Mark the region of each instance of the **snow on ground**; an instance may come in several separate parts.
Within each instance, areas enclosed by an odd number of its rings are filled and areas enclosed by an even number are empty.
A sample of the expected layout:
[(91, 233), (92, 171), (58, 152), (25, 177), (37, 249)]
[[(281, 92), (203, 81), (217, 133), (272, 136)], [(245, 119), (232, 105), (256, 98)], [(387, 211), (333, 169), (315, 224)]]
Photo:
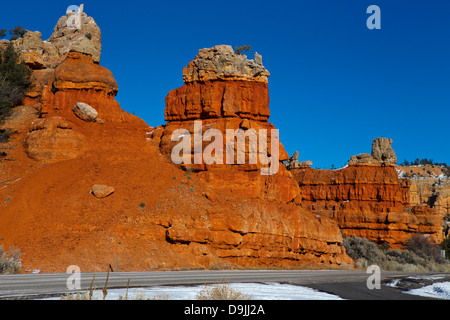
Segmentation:
[(408, 290), (409, 291), (405, 291), (405, 293), (415, 295), (419, 295), (419, 296), (450, 300), (450, 282), (439, 282), (426, 286), (425, 286), (421, 288)]
[[(307, 287), (269, 282), (267, 283), (232, 283), (228, 284), (231, 288), (239, 291), (246, 295), (250, 296), (254, 300), (343, 300), (338, 296), (319, 291)], [(196, 294), (206, 286), (154, 286), (145, 288), (128, 288), (128, 299), (131, 300), (138, 298), (150, 299), (154, 298), (158, 299), (164, 296), (170, 300), (195, 300)], [(118, 300), (120, 296), (125, 297), (126, 289), (108, 289), (106, 300)], [(93, 299), (102, 300), (103, 296), (102, 290), (94, 290)], [(59, 297), (50, 299), (60, 299)]]
[[(436, 280), (444, 279), (444, 277), (439, 275), (425, 276), (421, 275), (416, 277), (412, 276), (406, 278), (406, 279), (431, 281), (435, 282), (428, 285), (425, 285), (419, 288), (414, 289), (404, 290), (403, 293), (408, 294), (441, 299), (445, 299), (450, 300), (450, 282), (446, 281), (438, 282)], [(402, 280), (400, 279), (395, 279), (386, 285), (392, 287), (398, 287)]]

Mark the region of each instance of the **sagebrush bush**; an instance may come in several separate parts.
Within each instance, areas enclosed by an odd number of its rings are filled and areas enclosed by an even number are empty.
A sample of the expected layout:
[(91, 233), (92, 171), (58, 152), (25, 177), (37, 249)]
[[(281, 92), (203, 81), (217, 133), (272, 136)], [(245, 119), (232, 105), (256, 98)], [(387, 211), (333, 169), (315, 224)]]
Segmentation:
[(3, 246), (4, 245), (0, 246), (0, 274), (5, 273), (13, 274), (14, 273), (19, 273), (21, 270), (20, 253), (21, 252), (13, 247), (10, 247), (9, 252), (5, 251)]
[(249, 296), (239, 291), (232, 288), (226, 284), (218, 284), (211, 287), (205, 286), (196, 296), (196, 300), (250, 300), (252, 296)]
[(407, 240), (407, 248), (419, 256), (425, 259), (433, 260), (439, 263), (445, 262), (443, 258), (440, 253), (440, 249), (438, 245), (432, 243), (425, 237), (423, 235), (415, 234)]
[(370, 265), (374, 264), (381, 265), (386, 262), (387, 259), (385, 253), (381, 249), (376, 243), (372, 242), (365, 238), (355, 237), (353, 236), (348, 238), (344, 238), (343, 244), (345, 248), (347, 253), (355, 262), (359, 260), (362, 265), (364, 263), (363, 259)]
[(383, 249), (375, 243), (365, 238), (353, 237), (344, 238), (343, 244), (347, 253), (355, 262), (357, 268), (366, 268), (370, 265), (374, 264), (385, 270), (412, 272), (425, 272), (429, 271), (436, 272), (450, 272), (450, 264), (444, 259), (440, 255), (438, 246), (429, 242), (425, 239), (426, 243), (415, 235), (412, 240), (408, 242), (408, 249), (402, 250), (395, 249), (391, 250), (387, 248)]

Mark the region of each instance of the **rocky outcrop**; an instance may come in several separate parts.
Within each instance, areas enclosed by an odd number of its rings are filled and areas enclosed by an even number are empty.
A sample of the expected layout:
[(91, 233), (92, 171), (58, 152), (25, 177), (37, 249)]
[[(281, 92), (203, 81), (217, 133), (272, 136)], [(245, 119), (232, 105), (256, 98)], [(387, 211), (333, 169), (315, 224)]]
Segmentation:
[(87, 148), (85, 135), (75, 130), (72, 123), (59, 117), (50, 117), (45, 119), (40, 119), (36, 121), (31, 125), (30, 130), (25, 140), (25, 151), (30, 158), (35, 160), (48, 162), (64, 160), (76, 158), (82, 154)]
[(38, 69), (54, 67), (63, 61), (65, 56), (70, 52), (79, 52), (91, 56), (95, 63), (99, 63), (101, 54), (101, 33), (100, 29), (92, 17), (87, 16), (83, 11), (84, 8), (82, 4), (76, 13), (69, 11), (59, 19), (50, 38), (45, 41), (41, 39), (42, 34), (38, 31), (33, 32), (27, 30), (23, 36), (13, 41), (13, 45), (26, 63)]
[(435, 210), (444, 218), (447, 216), (447, 221), (450, 216), (450, 180), (443, 171), (443, 167), (435, 165), (422, 165), (418, 166), (398, 166), (397, 169), (400, 177), (406, 177), (411, 180), (410, 196), (412, 205), (426, 205)]
[[(318, 217), (298, 207), (299, 187), (281, 163), (289, 159), (281, 143), (276, 145), (279, 164), (277, 171), (271, 175), (262, 175), (260, 170), (268, 165), (259, 158), (262, 152), (259, 145), (251, 145), (250, 141), (260, 141), (259, 132), (266, 132), (268, 136), (264, 143), (269, 156), (274, 154), (271, 143), (277, 137), (272, 134), (277, 130), (268, 120), (270, 115), (267, 79), (269, 73), (262, 65), (262, 57), (255, 55), (255, 61), (234, 52), (230, 46), (221, 45), (201, 50), (183, 71), (184, 86), (171, 91), (167, 96), (165, 113), (167, 124), (153, 132), (153, 139), (167, 157), (171, 157), (171, 152), (181, 139), (189, 136), (188, 164), (184, 163), (179, 165), (189, 172), (193, 172), (208, 185), (207, 199), (215, 203), (207, 218), (207, 227), (197, 228), (191, 224), (172, 225), (167, 234), (168, 239), (175, 243), (208, 243), (224, 260), (242, 265), (290, 265), (323, 263), (339, 265), (349, 261), (341, 245), (342, 238), (336, 223), (326, 217)], [(196, 162), (196, 153), (204, 154), (217, 139), (205, 138), (212, 129), (223, 138), (215, 152), (222, 151), (212, 164), (200, 156), (200, 162)], [(227, 130), (246, 137), (244, 145), (239, 146), (234, 135), (230, 137)], [(237, 154), (242, 148), (244, 152), (243, 162), (239, 162)], [(221, 201), (225, 196), (234, 199), (227, 204)], [(231, 163), (227, 161), (227, 155), (231, 150), (233, 154)], [(255, 163), (249, 160), (255, 155)], [(228, 143), (234, 140), (231, 149)]]
[(64, 55), (72, 51), (90, 55), (95, 63), (99, 63), (101, 54), (101, 31), (94, 19), (83, 12), (84, 8), (83, 4), (78, 7), (77, 12), (68, 11), (65, 16), (62, 16), (58, 21), (51, 36), (48, 40), (55, 48), (59, 56)]
[[(254, 62), (236, 53), (227, 45), (202, 50), (183, 72), (185, 85), (167, 94), (165, 115), (168, 123), (156, 128), (150, 127), (143, 121), (123, 111), (114, 99), (119, 87), (111, 72), (98, 64), (99, 56), (95, 51), (86, 49), (87, 30), (78, 33), (64, 28), (74, 14), (68, 13), (58, 23), (54, 33), (48, 41), (42, 42), (38, 33), (29, 34), (30, 38), (20, 44), (24, 49), (22, 56), (33, 70), (33, 83), (25, 101), (31, 117), (22, 118), (23, 125), (10, 140), (14, 147), (0, 173), (0, 230), (5, 246), (14, 245), (23, 253), (23, 266), (28, 270), (39, 269), (43, 272), (65, 272), (68, 265), (75, 263), (84, 271), (103, 271), (109, 265), (115, 245), (119, 250), (119, 269), (124, 270), (138, 270), (206, 268), (324, 266), (339, 267), (354, 262), (345, 254), (341, 232), (333, 219), (309, 212), (299, 206), (300, 187), (283, 165), (289, 157), (278, 140), (276, 128), (268, 120), (270, 115), (267, 79), (269, 73), (262, 65), (262, 57), (255, 54)], [(219, 136), (211, 133), (223, 135), (224, 158), (233, 149), (232, 163), (195, 163), (199, 151), (204, 155)], [(192, 149), (187, 154), (191, 164), (175, 164), (170, 153), (183, 136), (192, 138)], [(98, 115), (105, 122), (101, 125), (81, 119), (87, 114), (73, 107), (79, 103), (89, 105)], [(239, 137), (244, 137), (243, 164), (239, 160)], [(260, 174), (270, 165), (277, 170), (266, 175)], [(195, 135), (200, 134), (202, 145), (198, 150)], [(230, 149), (224, 149), (231, 138), (235, 143)], [(266, 140), (260, 140), (259, 132), (267, 132)], [(93, 27), (93, 19), (81, 19)], [(216, 156), (220, 148), (216, 148), (209, 155)], [(236, 134), (226, 138), (227, 129)], [(256, 149), (252, 142), (255, 137), (259, 143)], [(256, 155), (256, 163), (248, 161)]]
[(391, 146), (394, 140), (380, 137), (373, 140), (372, 146), (372, 150), (371, 154), (364, 153), (351, 157), (349, 164), (360, 165), (376, 165), (380, 164), (393, 166), (397, 163), (397, 158), (395, 153)]
[(183, 69), (183, 79), (185, 83), (201, 81), (201, 82), (217, 80), (240, 80), (267, 83), (270, 73), (266, 70), (262, 64), (262, 58), (260, 54), (255, 53), (255, 61), (247, 59), (246, 55), (235, 53), (232, 47), (228, 45), (218, 45), (211, 48), (200, 49), (197, 56)]
[[(337, 222), (344, 235), (353, 235), (367, 238), (378, 243), (387, 243), (393, 248), (401, 248), (405, 246), (408, 239), (415, 233), (425, 234), (436, 243), (442, 242), (442, 218), (436, 211), (424, 206), (417, 206), (411, 205), (410, 193), (411, 181), (407, 179), (398, 178), (398, 173), (393, 164), (395, 153), (389, 149), (392, 141), (382, 139), (374, 140), (373, 154), (362, 154), (352, 158), (347, 167), (337, 170), (299, 169), (290, 171), (299, 184), (301, 192), (301, 206), (307, 210), (332, 218)], [(380, 142), (387, 142), (386, 148), (380, 147)]]
[(381, 137), (374, 140), (372, 146), (372, 150), (371, 154), (373, 158), (381, 162), (386, 163), (396, 164), (397, 160), (396, 154), (395, 153), (391, 146), (394, 140)]
[[(162, 152), (169, 156), (179, 140), (173, 137), (174, 131), (186, 129), (194, 142), (194, 131), (198, 130), (197, 135), (201, 140), (200, 150), (203, 152), (214, 141), (200, 138), (207, 132), (218, 130), (223, 136), (220, 156), (222, 164), (231, 164), (225, 157), (230, 150), (228, 142), (232, 139), (236, 140), (232, 152), (236, 151), (231, 165), (227, 169), (248, 170), (258, 170), (265, 166), (258, 157), (258, 150), (251, 150), (249, 143), (252, 138), (259, 139), (258, 132), (267, 132), (267, 150), (272, 150), (271, 142), (277, 138), (272, 136), (276, 129), (268, 120), (270, 115), (267, 79), (270, 73), (261, 65), (243, 55), (235, 53), (231, 46), (219, 45), (212, 48), (203, 49), (199, 50), (198, 55), (183, 69), (183, 76), (185, 83), (182, 87), (169, 92), (166, 98), (165, 118), (168, 122), (161, 131), (155, 131), (154, 137), (160, 140), (160, 145)], [(246, 136), (244, 152), (245, 156), (245, 166), (233, 166), (238, 162), (236, 158), (238, 153), (237, 138), (226, 134), (228, 130), (232, 130), (237, 135)], [(193, 170), (202, 171), (215, 166), (204, 162), (194, 163), (194, 150), (192, 150), (190, 163), (195, 165)], [(285, 171), (282, 162), (289, 158), (282, 145), (278, 144), (278, 167), (283, 167), (280, 171)], [(195, 128), (195, 120), (202, 121), (200, 130)], [(255, 155), (256, 161), (251, 163), (250, 158)], [(180, 133), (179, 137), (185, 136)]]
[(312, 166), (312, 161), (306, 160), (308, 161), (298, 161), (299, 156), (299, 152), (297, 151), (296, 150), (292, 157), (289, 158), (285, 165), (288, 170), (303, 168), (308, 168)]
[(81, 5), (76, 13), (69, 11), (58, 20), (53, 33), (48, 40), (42, 41), (40, 32), (27, 31), (23, 36), (13, 42), (14, 47), (19, 52), (21, 59), (34, 71), (31, 78), (32, 82), (23, 104), (33, 106), (44, 116), (65, 116), (70, 113), (77, 102), (87, 103), (98, 111), (101, 120), (121, 123), (130, 122), (139, 125), (145, 125), (142, 120), (123, 111), (115, 98), (118, 92), (118, 85), (112, 73), (106, 68), (99, 65), (101, 52), (101, 32), (94, 19), (83, 12), (83, 5)]

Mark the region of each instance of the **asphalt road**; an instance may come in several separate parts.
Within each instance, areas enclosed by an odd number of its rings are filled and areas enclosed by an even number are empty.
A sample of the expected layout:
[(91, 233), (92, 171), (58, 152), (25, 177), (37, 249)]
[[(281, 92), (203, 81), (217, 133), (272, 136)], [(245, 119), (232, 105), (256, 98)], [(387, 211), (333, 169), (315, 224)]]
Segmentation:
[[(301, 285), (338, 295), (345, 299), (368, 300), (404, 300), (425, 299), (425, 298), (403, 293), (398, 289), (383, 285), (378, 289), (367, 289), (367, 279), (371, 275), (363, 271), (335, 270), (291, 270), (287, 271), (279, 270), (230, 270), (228, 271), (166, 271), (144, 272), (110, 272), (108, 280), (108, 288), (125, 288), (130, 279), (130, 287), (143, 287), (167, 285), (200, 285), (208, 283), (239, 282), (277, 282)], [(21, 297), (21, 299), (39, 296), (44, 296), (48, 294), (63, 293), (68, 292), (67, 281), (71, 274), (59, 273), (50, 274), (32, 274), (0, 275), (0, 299), (8, 299)], [(103, 272), (95, 273), (80, 273), (81, 291), (88, 290), (94, 278), (93, 287), (99, 289), (104, 287), (108, 274)], [(418, 276), (414, 273), (395, 272), (381, 271), (381, 278), (382, 283), (395, 279), (405, 278), (409, 276)], [(446, 277), (444, 281), (450, 281), (450, 274), (440, 275)]]

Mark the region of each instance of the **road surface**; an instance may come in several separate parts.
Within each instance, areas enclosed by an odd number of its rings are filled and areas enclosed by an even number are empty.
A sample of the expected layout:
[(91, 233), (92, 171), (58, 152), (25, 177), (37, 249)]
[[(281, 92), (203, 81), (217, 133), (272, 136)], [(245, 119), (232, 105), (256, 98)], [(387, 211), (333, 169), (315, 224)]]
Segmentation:
[[(207, 283), (240, 282), (279, 282), (305, 286), (337, 295), (345, 299), (370, 300), (374, 299), (397, 300), (424, 299), (425, 298), (403, 293), (398, 289), (383, 285), (378, 289), (367, 289), (367, 279), (371, 275), (363, 271), (335, 270), (230, 270), (226, 271), (165, 271), (143, 272), (109, 272), (108, 289), (117, 288), (125, 288), (130, 279), (130, 287), (143, 287), (167, 285), (202, 285)], [(68, 292), (67, 281), (70, 275), (65, 273), (53, 273), (51, 274), (30, 274), (0, 275), (0, 299), (40, 297), (56, 293), (60, 294)], [(97, 272), (93, 273), (80, 273), (81, 291), (88, 290), (95, 275), (93, 287), (99, 289), (104, 287), (107, 276), (106, 272)], [(381, 271), (381, 281), (386, 282), (393, 279), (402, 278), (417, 274), (401, 272), (395, 272)], [(450, 274), (442, 275), (446, 280), (450, 282)]]

